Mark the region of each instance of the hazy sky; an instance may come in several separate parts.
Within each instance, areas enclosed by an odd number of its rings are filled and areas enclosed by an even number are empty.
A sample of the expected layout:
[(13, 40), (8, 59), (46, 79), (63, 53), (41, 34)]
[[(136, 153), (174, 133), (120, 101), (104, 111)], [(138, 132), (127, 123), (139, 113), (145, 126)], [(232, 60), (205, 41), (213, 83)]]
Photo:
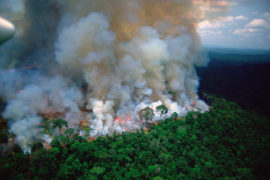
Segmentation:
[[(225, 47), (230, 47), (260, 49), (270, 49), (270, 0), (193, 0), (193, 3), (196, 4), (202, 5), (202, 11), (210, 12), (210, 16), (202, 16), (204, 20), (199, 23), (198, 33), (200, 34), (204, 46)], [(21, 10), (23, 6), (22, 0), (0, 0), (3, 4), (1, 5), (9, 3), (10, 7), (14, 13)], [(4, 9), (0, 7), (0, 12), (4, 10)]]
[(236, 0), (231, 2), (229, 11), (224, 15), (216, 18), (216, 20), (205, 20), (199, 23), (198, 31), (201, 36), (204, 46), (225, 47), (247, 48), (258, 49), (270, 49), (270, 0)]

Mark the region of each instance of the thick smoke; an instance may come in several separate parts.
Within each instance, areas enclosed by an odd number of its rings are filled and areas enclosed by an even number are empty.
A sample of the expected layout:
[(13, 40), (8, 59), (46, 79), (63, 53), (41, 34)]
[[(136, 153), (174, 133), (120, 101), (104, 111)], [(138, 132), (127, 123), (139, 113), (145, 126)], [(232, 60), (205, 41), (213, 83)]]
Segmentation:
[[(51, 78), (45, 78), (40, 76), (33, 81), (29, 84), (24, 86), (23, 89), (19, 90), (15, 97), (11, 97), (10, 92), (3, 92), (5, 96), (10, 99), (7, 104), (6, 108), (2, 115), (5, 119), (9, 120), (10, 126), (10, 131), (16, 135), (16, 142), (25, 150), (29, 150), (28, 146), (36, 139), (41, 137), (41, 129), (39, 128), (42, 118), (41, 118), (44, 114), (53, 113), (63, 113), (65, 114), (64, 118), (69, 122), (70, 127), (78, 127), (79, 122), (81, 119), (81, 112), (79, 107), (83, 101), (81, 91), (76, 87), (72, 86), (65, 81), (62, 77), (58, 76)], [(13, 72), (10, 76), (15, 76), (17, 77), (22, 75), (17, 72)], [(16, 84), (7, 84), (6, 87), (10, 85), (16, 88)], [(10, 72), (4, 72), (8, 75)], [(3, 84), (4, 80), (3, 82), (1, 78), (1, 84)], [(27, 76), (22, 78), (28, 78)]]
[[(69, 122), (69, 126), (79, 130), (80, 123), (89, 125), (91, 129), (89, 136), (103, 135), (118, 132), (129, 131), (143, 127), (144, 122), (139, 119), (138, 112), (148, 106), (154, 109), (159, 105), (163, 104), (167, 106), (170, 114), (176, 112), (183, 117), (188, 111), (207, 111), (208, 107), (197, 95), (199, 81), (194, 67), (207, 65), (207, 59), (202, 53), (200, 39), (196, 30), (197, 22), (205, 16), (202, 6), (204, 1), (176, 0), (167, 1), (159, 0), (136, 0), (130, 1), (122, 0), (108, 1), (104, 0), (58, 1), (24, 0), (17, 8), (12, 0), (5, 5), (11, 10), (5, 12), (7, 18), (20, 13), (20, 17), (15, 24), (18, 30), (14, 39), (0, 47), (1, 59), (0, 95), (7, 104), (2, 116), (9, 121), (10, 131), (16, 135), (16, 141), (27, 152), (31, 143), (36, 139), (43, 139), (48, 136), (43, 134), (39, 125), (45, 116), (57, 114)], [(159, 121), (160, 115), (156, 110), (153, 121)]]

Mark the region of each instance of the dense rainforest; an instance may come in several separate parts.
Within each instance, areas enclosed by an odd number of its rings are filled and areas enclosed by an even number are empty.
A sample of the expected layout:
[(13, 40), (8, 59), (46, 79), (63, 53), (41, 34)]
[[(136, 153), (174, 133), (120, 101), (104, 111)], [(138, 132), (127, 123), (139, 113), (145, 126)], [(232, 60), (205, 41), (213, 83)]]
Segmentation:
[(256, 50), (246, 50), (232, 49), (216, 48), (208, 49), (208, 54), (210, 61), (207, 67), (203, 67), (197, 68), (197, 73), (200, 78), (200, 82), (199, 93), (201, 93), (200, 97), (203, 97), (203, 93), (215, 94), (216, 96), (224, 98), (231, 101), (236, 102), (242, 107), (249, 110), (255, 110), (264, 114), (270, 116), (269, 106), (270, 98), (269, 94), (270, 90), (270, 51)]
[[(270, 157), (270, 126), (268, 117), (258, 113), (245, 110), (235, 103), (227, 101), (224, 99), (208, 95), (205, 99), (211, 106), (210, 111), (206, 113), (192, 112), (185, 117), (181, 117), (173, 116), (163, 120), (156, 124), (151, 125), (150, 128), (121, 134), (114, 134), (111, 136), (99, 137), (90, 141), (73, 132), (72, 129), (68, 129), (60, 135), (55, 137), (51, 143), (52, 148), (45, 150), (41, 143), (32, 144), (32, 154), (24, 154), (17, 145), (9, 152), (2, 155), (0, 162), (0, 175), (2, 179), (153, 179), (157, 180), (168, 179), (268, 179), (270, 165), (269, 161)], [(9, 134), (1, 130), (1, 146), (6, 142)]]

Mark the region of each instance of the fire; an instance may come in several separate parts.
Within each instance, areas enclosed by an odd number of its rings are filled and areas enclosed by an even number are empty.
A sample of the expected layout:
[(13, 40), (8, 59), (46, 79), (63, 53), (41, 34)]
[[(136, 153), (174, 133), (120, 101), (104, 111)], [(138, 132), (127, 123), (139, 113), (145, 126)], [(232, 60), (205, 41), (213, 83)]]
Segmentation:
[[(120, 0), (115, 2), (103, 0), (77, 1), (70, 0), (64, 7), (53, 3), (48, 12), (57, 9), (60, 13), (48, 13), (44, 15), (34, 8), (33, 3), (26, 3), (25, 8), (30, 11), (22, 20), (30, 23), (23, 32), (17, 34), (18, 38), (13, 43), (14, 47), (7, 52), (7, 59), (28, 59), (22, 63), (10, 63), (10, 67), (14, 64), (22, 65), (9, 73), (1, 73), (6, 71), (0, 71), (3, 93), (7, 98), (7, 107), (3, 113), (10, 123), (10, 131), (16, 135), (18, 143), (24, 148), (33, 143), (38, 134), (37, 124), (43, 119), (53, 120), (57, 118), (65, 119), (76, 131), (87, 131), (87, 137), (91, 135), (90, 142), (100, 135), (110, 134), (115, 131), (119, 133), (148, 127), (161, 117), (155, 111), (153, 121), (139, 120), (144, 117), (132, 116), (146, 106), (153, 106), (160, 101), (166, 105), (171, 112), (178, 112), (182, 115), (200, 106), (198, 109), (208, 110), (208, 106), (198, 99), (197, 92), (199, 80), (195, 71), (195, 66), (205, 65), (207, 59), (201, 58), (200, 40), (197, 33), (196, 24), (201, 20), (196, 18), (201, 14), (199, 5), (209, 3), (219, 9), (227, 5), (226, 1), (206, 0), (190, 0), (172, 1), (142, 0), (132, 1)], [(31, 19), (37, 19), (41, 22), (54, 22), (50, 26), (50, 31), (37, 31), (44, 28), (42, 24), (36, 23)], [(42, 59), (51, 59), (53, 63), (48, 63)], [(19, 48), (18, 52), (14, 53), (14, 49)], [(118, 112), (126, 112), (119, 116)], [(40, 67), (43, 71), (37, 72)]]
[(90, 142), (96, 140), (96, 137), (92, 137), (94, 138), (90, 138), (86, 141)]
[(124, 119), (118, 116), (117, 115), (115, 119), (114, 117), (114, 121), (117, 122), (124, 123), (128, 123), (126, 122), (131, 120), (131, 117), (129, 115), (125, 115), (124, 118)]
[(40, 65), (30, 65), (28, 66), (22, 67), (23, 70), (35, 69), (39, 69), (43, 67)]
[(117, 121), (121, 123), (126, 122), (123, 120), (118, 116), (113, 120), (116, 121)]

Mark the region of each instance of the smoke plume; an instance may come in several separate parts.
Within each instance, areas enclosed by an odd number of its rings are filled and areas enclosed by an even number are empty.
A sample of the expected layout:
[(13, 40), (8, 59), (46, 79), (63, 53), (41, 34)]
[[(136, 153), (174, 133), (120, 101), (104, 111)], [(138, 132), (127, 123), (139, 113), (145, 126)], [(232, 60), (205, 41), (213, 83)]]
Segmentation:
[(214, 7), (218, 9), (215, 13), (222, 13), (220, 6), (228, 7), (228, 4), (220, 4), (216, 1), (184, 0), (134, 0), (130, 1), (122, 0), (109, 1), (105, 0), (84, 0), (78, 1), (68, 0), (64, 1), (58, 0), (25, 0), (9, 1), (5, 2), (0, 1), (0, 5), (6, 8), (2, 15), (15, 23), (17, 30), (16, 37), (0, 47), (0, 95), (7, 104), (2, 116), (9, 121), (10, 132), (16, 134), (16, 142), (27, 152), (31, 144), (37, 139), (44, 139), (45, 135), (39, 125), (44, 117), (49, 114), (58, 114), (68, 122), (69, 126), (81, 131), (79, 127), (82, 122), (91, 128), (90, 136), (102, 135), (142, 128), (144, 123), (138, 117), (138, 112), (145, 107), (153, 107), (155, 115), (153, 121), (160, 121), (160, 114), (154, 109), (159, 105), (164, 104), (169, 110), (169, 114), (177, 112), (181, 117), (190, 111), (207, 111), (208, 107), (197, 95), (199, 80), (194, 66), (205, 66), (208, 60), (202, 52), (200, 38), (197, 33), (197, 23), (207, 16), (213, 16), (213, 12), (208, 12), (205, 7)]

